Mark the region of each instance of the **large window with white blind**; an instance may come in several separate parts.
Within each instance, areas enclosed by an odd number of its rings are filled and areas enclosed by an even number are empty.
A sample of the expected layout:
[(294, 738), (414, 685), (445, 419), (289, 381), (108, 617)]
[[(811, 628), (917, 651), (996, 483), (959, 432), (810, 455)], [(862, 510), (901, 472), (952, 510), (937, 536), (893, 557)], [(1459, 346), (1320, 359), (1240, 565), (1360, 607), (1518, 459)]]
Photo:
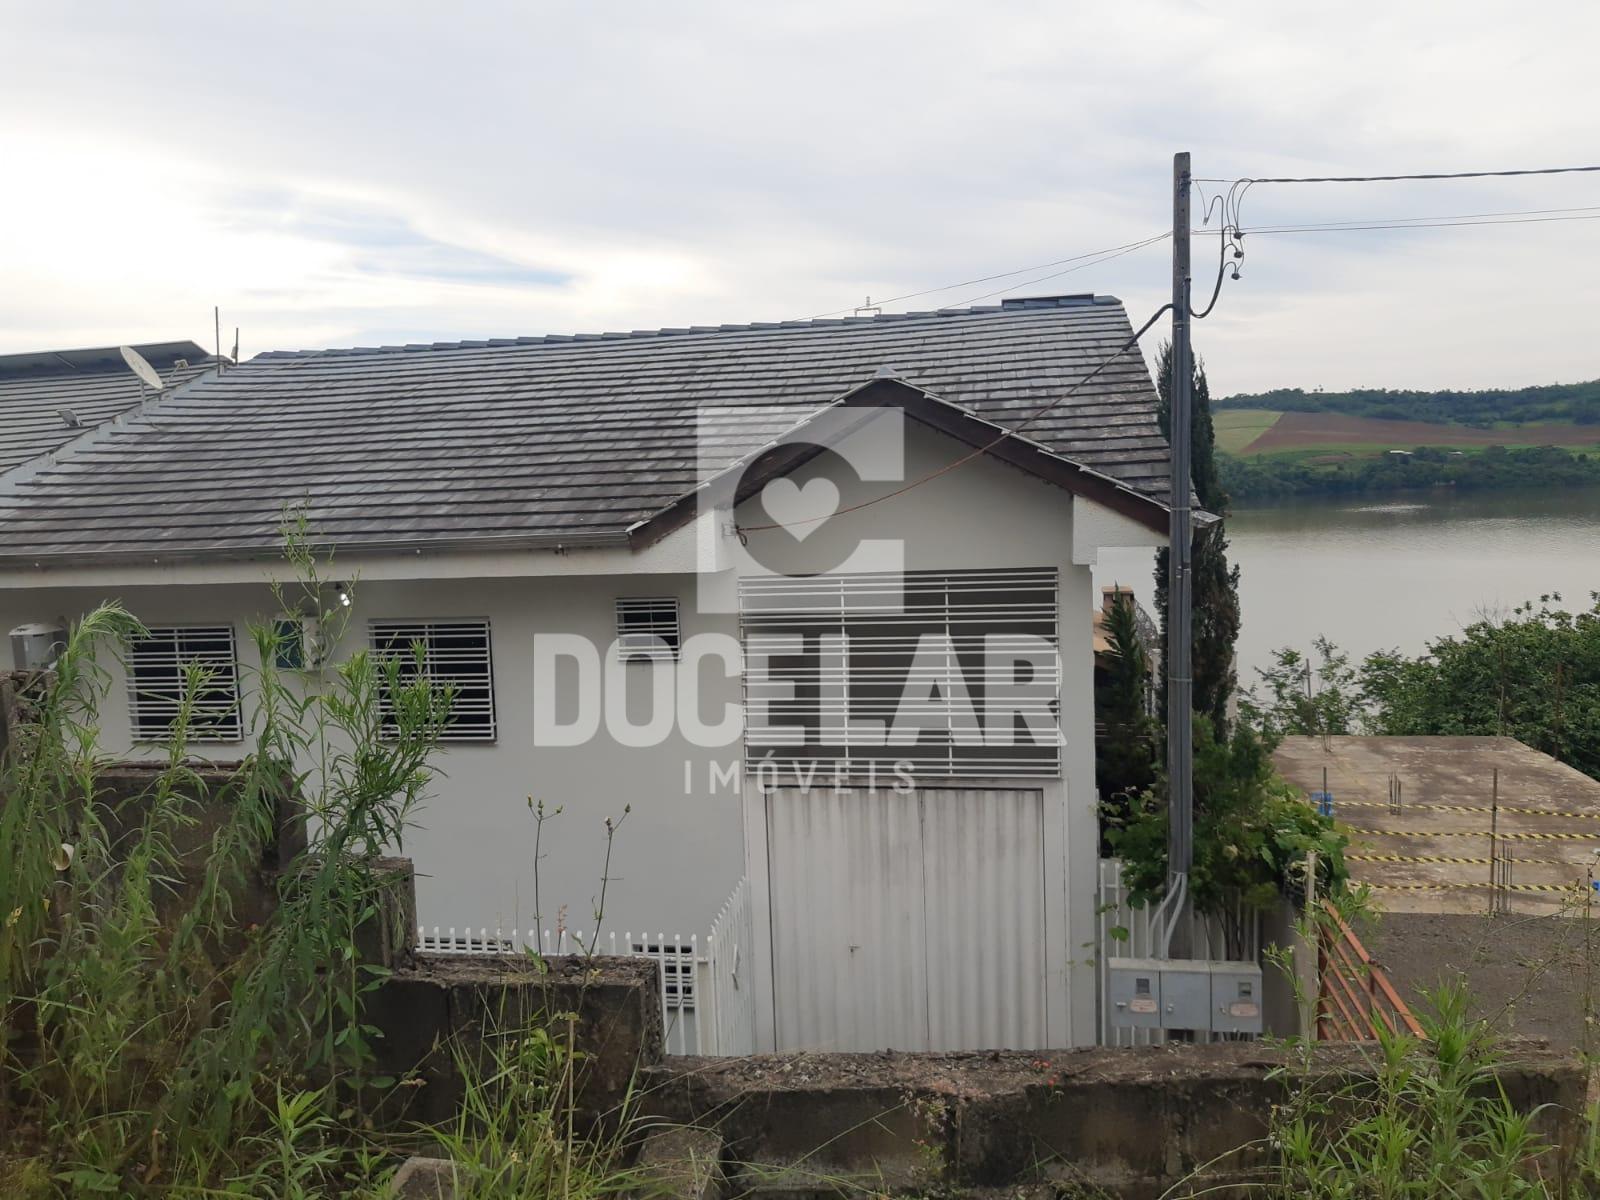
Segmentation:
[(227, 625), (154, 627), (128, 646), (128, 678), (134, 739), (144, 741), (167, 741), (182, 718), (185, 738), (191, 741), (236, 741), (242, 737), (238, 668), (233, 627)]
[[(398, 677), (403, 683), (422, 676), (451, 692), (451, 708), (442, 741), (494, 741), (497, 735), (489, 622), (485, 620), (438, 620), (416, 621), (374, 620), (368, 625), (373, 650), (380, 660), (398, 662)], [(380, 697), (385, 728), (392, 732), (394, 725), (389, 697)]]
[(1057, 570), (1035, 569), (823, 575), (806, 578), (754, 577), (741, 581), (741, 623), (745, 648), (746, 768), (789, 785), (813, 780), (820, 786), (841, 775), (893, 783), (897, 766), (917, 778), (1058, 777), (1060, 772)]

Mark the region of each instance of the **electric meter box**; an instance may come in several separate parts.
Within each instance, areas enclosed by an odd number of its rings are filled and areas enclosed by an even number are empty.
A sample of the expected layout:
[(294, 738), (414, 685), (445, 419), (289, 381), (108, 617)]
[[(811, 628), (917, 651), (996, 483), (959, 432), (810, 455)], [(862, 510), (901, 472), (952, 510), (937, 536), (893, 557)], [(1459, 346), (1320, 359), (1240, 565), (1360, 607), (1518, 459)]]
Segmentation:
[(1163, 963), (1155, 959), (1113, 958), (1108, 960), (1108, 993), (1113, 1025), (1120, 1028), (1139, 1028), (1158, 1029), (1163, 1027), (1160, 999), (1160, 974)]
[(1170, 1030), (1205, 1031), (1211, 1029), (1212, 990), (1211, 964), (1204, 960), (1170, 960), (1162, 964), (1161, 977), (1162, 1025)]
[(19, 671), (43, 670), (51, 667), (65, 647), (66, 631), (61, 625), (38, 623), (31, 623), (16, 627), (9, 633), (15, 669)]
[(1205, 1031), (1211, 1029), (1212, 995), (1211, 964), (1204, 960), (1171, 960), (1127, 958), (1108, 959), (1109, 998), (1112, 1009), (1112, 1022), (1115, 1027)]
[(1211, 967), (1211, 1030), (1221, 1033), (1260, 1034), (1263, 1030), (1262, 971), (1258, 965), (1240, 962), (1212, 962)]
[(1117, 1028), (1141, 1028), (1259, 1035), (1263, 1029), (1261, 968), (1254, 963), (1180, 959), (1112, 958), (1107, 960), (1108, 990), (1112, 1023)]

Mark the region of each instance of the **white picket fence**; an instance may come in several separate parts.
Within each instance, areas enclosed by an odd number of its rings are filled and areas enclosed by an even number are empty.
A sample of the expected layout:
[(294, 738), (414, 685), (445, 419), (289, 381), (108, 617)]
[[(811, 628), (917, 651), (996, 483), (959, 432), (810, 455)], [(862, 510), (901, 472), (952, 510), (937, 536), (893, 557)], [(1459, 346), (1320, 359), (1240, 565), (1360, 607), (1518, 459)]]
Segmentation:
[[(1165, 1039), (1164, 1031), (1115, 1027), (1111, 1022), (1107, 963), (1110, 958), (1151, 958), (1157, 951), (1152, 924), (1153, 909), (1149, 906), (1132, 907), (1128, 902), (1128, 889), (1122, 880), (1122, 865), (1119, 859), (1102, 859), (1099, 863), (1099, 879), (1097, 956), (1100, 1044), (1107, 1046), (1135, 1046), (1157, 1044)], [(1261, 951), (1261, 916), (1239, 906), (1225, 919), (1218, 917), (1206, 917), (1195, 920), (1193, 956), (1207, 959), (1257, 962)], [(1235, 934), (1230, 948), (1227, 925), (1232, 924)], [(1197, 1034), (1196, 1038), (1215, 1040), (1221, 1035)]]
[(700, 977), (708, 984), (702, 992), (710, 1001), (710, 1012), (701, 1014), (697, 1028), (700, 1033), (699, 1054), (744, 1055), (755, 1053), (755, 1003), (750, 977), (753, 961), (753, 919), (748, 879), (741, 878), (715, 919), (708, 937), (705, 969)]
[(601, 955), (649, 957), (656, 960), (667, 1051), (675, 1054), (738, 1055), (754, 1052), (754, 996), (747, 979), (752, 931), (748, 882), (741, 878), (705, 936), (641, 932), (586, 932), (579, 930), (514, 930), (435, 926), (418, 928), (418, 947), (424, 953), (486, 954)]

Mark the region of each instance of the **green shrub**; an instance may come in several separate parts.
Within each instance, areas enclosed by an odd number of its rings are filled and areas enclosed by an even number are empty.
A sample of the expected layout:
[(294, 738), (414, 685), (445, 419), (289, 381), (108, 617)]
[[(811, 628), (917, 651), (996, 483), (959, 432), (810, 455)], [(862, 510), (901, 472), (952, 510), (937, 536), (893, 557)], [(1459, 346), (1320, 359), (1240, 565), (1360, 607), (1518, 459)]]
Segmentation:
[(1589, 1195), (1596, 1180), (1587, 1162), (1579, 1163), (1580, 1179), (1561, 1178), (1552, 1149), (1536, 1128), (1542, 1109), (1521, 1112), (1509, 1101), (1496, 1076), (1501, 1061), (1495, 1039), (1486, 1024), (1468, 1019), (1466, 992), (1458, 985), (1439, 990), (1421, 1017), (1427, 1038), (1385, 1035), (1373, 1045), (1367, 1071), (1321, 1074), (1309, 1054), (1279, 1075), (1289, 1087), (1289, 1099), (1273, 1116), (1269, 1146), (1273, 1162), (1251, 1193), (1273, 1198), (1316, 1200), (1442, 1200), (1457, 1197), (1497, 1200), (1525, 1197), (1552, 1200)]
[[(1343, 853), (1347, 839), (1274, 772), (1271, 760), (1272, 742), (1241, 720), (1226, 741), (1219, 741), (1209, 721), (1196, 719), (1194, 737), (1194, 860), (1189, 879), (1190, 896), (1198, 911), (1216, 912), (1239, 899), (1249, 908), (1266, 909), (1285, 896), (1296, 900), (1304, 894), (1307, 855), (1314, 852), (1321, 893), (1339, 891), (1348, 879)], [(1126, 814), (1109, 813), (1108, 843), (1121, 860), (1133, 904), (1149, 903), (1161, 895), (1166, 887), (1169, 819), (1163, 781), (1142, 795)]]

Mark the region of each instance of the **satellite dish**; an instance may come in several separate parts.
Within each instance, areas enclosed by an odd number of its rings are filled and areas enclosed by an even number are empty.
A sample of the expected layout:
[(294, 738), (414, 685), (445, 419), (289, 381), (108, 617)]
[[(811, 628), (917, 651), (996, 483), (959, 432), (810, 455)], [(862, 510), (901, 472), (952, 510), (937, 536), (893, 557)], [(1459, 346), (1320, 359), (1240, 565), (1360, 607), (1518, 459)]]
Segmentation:
[(166, 385), (154, 367), (132, 347), (122, 346), (120, 352), (128, 366), (141, 381), (158, 393), (164, 390)]

